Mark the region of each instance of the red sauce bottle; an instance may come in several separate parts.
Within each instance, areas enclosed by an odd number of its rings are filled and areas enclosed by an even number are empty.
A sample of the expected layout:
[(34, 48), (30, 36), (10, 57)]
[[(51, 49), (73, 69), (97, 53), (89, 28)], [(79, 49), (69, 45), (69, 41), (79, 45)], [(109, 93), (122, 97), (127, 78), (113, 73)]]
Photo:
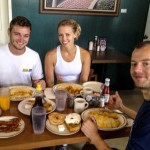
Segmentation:
[(110, 83), (110, 79), (108, 78), (105, 79), (104, 87), (102, 91), (102, 96), (104, 96), (105, 100), (105, 102), (106, 104), (109, 100), (110, 92), (110, 86), (109, 88)]

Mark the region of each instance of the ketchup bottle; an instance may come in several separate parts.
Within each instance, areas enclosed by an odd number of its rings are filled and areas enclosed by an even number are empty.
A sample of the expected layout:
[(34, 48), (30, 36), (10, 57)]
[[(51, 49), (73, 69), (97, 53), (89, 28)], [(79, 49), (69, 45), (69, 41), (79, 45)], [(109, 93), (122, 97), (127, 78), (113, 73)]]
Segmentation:
[(110, 79), (108, 78), (105, 79), (104, 87), (102, 91), (102, 96), (104, 96), (105, 102), (106, 104), (109, 100), (110, 94), (110, 86), (109, 88), (110, 83)]

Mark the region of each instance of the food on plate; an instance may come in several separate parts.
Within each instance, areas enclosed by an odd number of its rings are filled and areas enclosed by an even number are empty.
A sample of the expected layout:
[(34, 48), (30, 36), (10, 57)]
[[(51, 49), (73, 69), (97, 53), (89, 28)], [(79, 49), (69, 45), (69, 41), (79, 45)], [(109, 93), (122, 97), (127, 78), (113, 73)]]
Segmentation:
[(52, 104), (49, 102), (44, 102), (43, 104), (44, 108), (45, 106), (46, 112), (50, 112), (52, 109)]
[(90, 111), (87, 117), (87, 118), (92, 117), (94, 117), (96, 121), (98, 127), (101, 128), (115, 128), (119, 127), (121, 123), (118, 117), (117, 113), (105, 111), (106, 110), (99, 110), (98, 109)]
[(31, 89), (27, 87), (13, 87), (15, 88), (10, 88), (10, 93), (11, 99), (13, 99), (26, 98), (33, 97), (34, 93), (35, 92)]
[(48, 117), (50, 123), (54, 125), (59, 125), (63, 124), (65, 120), (65, 116), (62, 114), (58, 112), (53, 112), (49, 114)]
[(5, 133), (15, 131), (19, 131), (20, 127), (19, 129), (20, 124), (20, 120), (22, 119), (19, 118), (13, 118), (5, 121), (3, 120), (0, 121), (0, 132), (7, 132)]
[[(43, 103), (44, 108), (45, 106), (46, 112), (50, 112), (52, 110), (52, 106), (51, 102), (45, 101)], [(26, 109), (31, 109), (33, 106), (35, 102), (35, 100), (27, 100), (24, 106)]]
[(80, 122), (81, 122), (81, 118), (79, 114), (77, 113), (71, 113), (67, 115), (66, 114), (65, 122), (67, 127), (70, 132), (74, 132), (79, 130), (81, 125)]
[(75, 84), (61, 84), (57, 86), (57, 89), (63, 89), (67, 90), (69, 94), (80, 94), (80, 92), (82, 89), (83, 88), (79, 85)]

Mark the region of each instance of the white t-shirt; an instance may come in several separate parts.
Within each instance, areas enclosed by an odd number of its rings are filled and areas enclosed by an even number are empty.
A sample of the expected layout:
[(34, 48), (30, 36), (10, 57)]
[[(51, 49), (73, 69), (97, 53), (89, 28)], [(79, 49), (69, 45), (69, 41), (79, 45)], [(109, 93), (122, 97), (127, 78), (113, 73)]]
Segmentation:
[(43, 78), (43, 72), (40, 58), (38, 53), (34, 51), (27, 47), (25, 53), (21, 55), (14, 55), (14, 54), (10, 52), (8, 45), (9, 44), (0, 47), (0, 86), (8, 86), (19, 85), (23, 85), (32, 86), (32, 80), (37, 80)]
[(55, 68), (55, 71), (58, 83), (59, 82), (67, 82), (78, 83), (79, 79), (82, 69), (82, 64), (80, 56), (80, 50), (79, 46), (76, 45), (76, 54), (74, 60), (70, 62), (66, 62), (62, 57), (61, 53), (60, 46), (57, 47), (57, 60)]

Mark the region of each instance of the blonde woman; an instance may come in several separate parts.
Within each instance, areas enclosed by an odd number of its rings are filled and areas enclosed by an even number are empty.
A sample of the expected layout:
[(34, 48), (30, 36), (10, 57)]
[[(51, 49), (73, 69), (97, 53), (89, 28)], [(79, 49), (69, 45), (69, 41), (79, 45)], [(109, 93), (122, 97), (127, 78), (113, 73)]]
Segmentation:
[(58, 34), (58, 38), (61, 45), (57, 46), (57, 47), (47, 52), (45, 58), (45, 72), (47, 87), (52, 87), (54, 84), (54, 77), (56, 74), (57, 82), (58, 83), (70, 82), (73, 83), (82, 83), (88, 80), (88, 75), (89, 77), (91, 59), (88, 51), (82, 48), (77, 45), (75, 45), (75, 40), (77, 40), (80, 35), (81, 31), (81, 27), (80, 26), (75, 20), (71, 19), (66, 19), (61, 21), (58, 25), (57, 30)]

